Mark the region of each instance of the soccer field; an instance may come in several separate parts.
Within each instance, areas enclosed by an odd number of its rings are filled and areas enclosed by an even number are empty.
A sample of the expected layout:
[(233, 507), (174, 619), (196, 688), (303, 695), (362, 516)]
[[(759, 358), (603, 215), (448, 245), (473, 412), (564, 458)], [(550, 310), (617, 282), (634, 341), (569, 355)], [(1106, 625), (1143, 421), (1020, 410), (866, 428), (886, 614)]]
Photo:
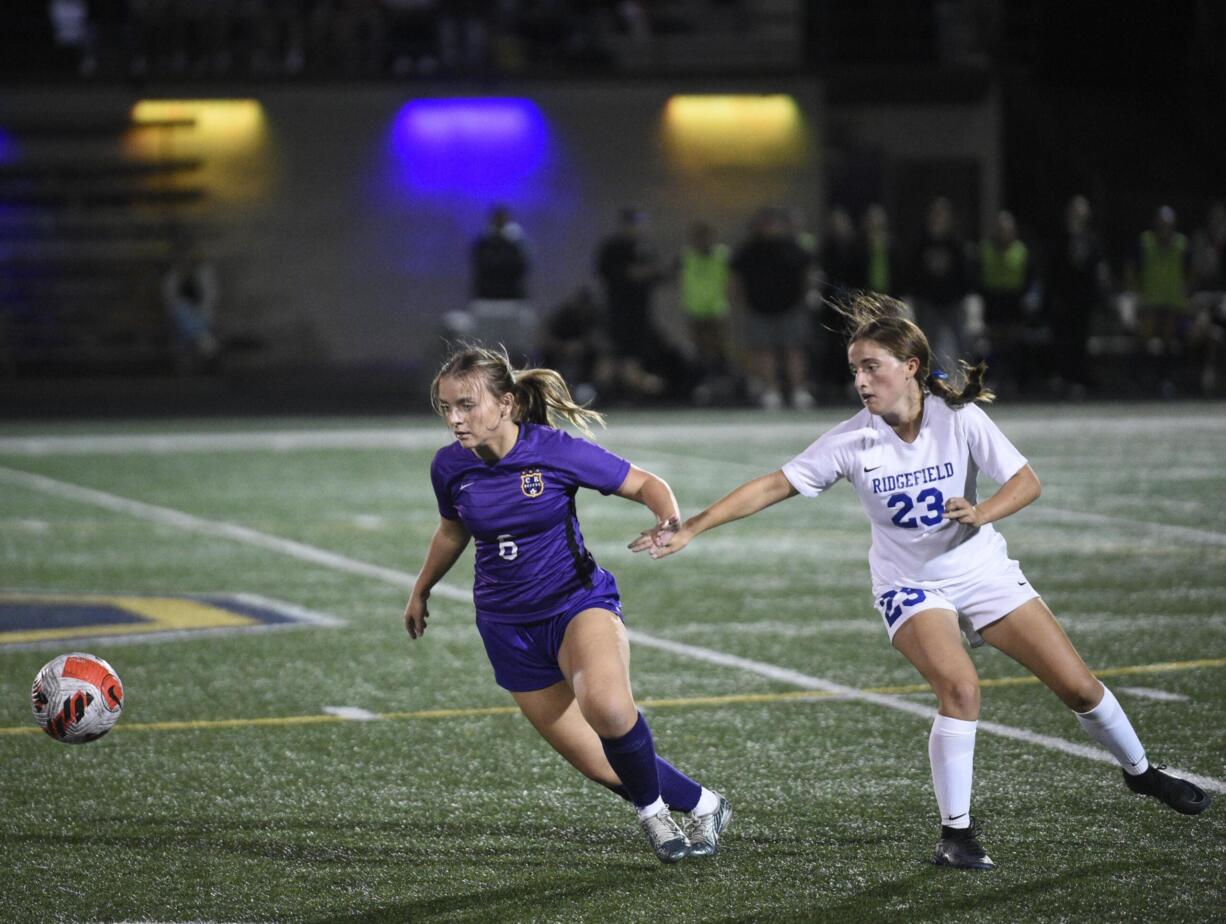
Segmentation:
[[(888, 640), (868, 593), (868, 524), (846, 484), (817, 500), (798, 498), (699, 538), (683, 554), (656, 563), (625, 548), (651, 518), (643, 507), (588, 491), (579, 496), (580, 521), (596, 560), (617, 575), (632, 639), (632, 681), (663, 756), (731, 799), (736, 813), (716, 858), (664, 867), (653, 857), (628, 806), (573, 771), (535, 734), (495, 683), (472, 619), (470, 549), (432, 597), (429, 633), (411, 644), (400, 615), (438, 517), (427, 468), (448, 435), (434, 419), (262, 419), (0, 426), (0, 917), (5, 921), (537, 921), (1222, 920), (1226, 897), (1226, 405), (1000, 407), (990, 412), (1039, 473), (1043, 498), (1000, 526), (1011, 549), (1090, 665), (1117, 693), (1154, 760), (1195, 775), (1220, 803), (1193, 819), (1126, 791), (1117, 768), (1053, 696), (1004, 655), (982, 648), (972, 654), (984, 682), (973, 808), (997, 871), (975, 875), (931, 866), (938, 825), (926, 750), (934, 698)], [(600, 442), (668, 480), (688, 515), (748, 478), (776, 468), (855, 408), (810, 414), (615, 412)], [(125, 683), (126, 710), (114, 732), (89, 746), (60, 745), (41, 733), (30, 716), (29, 684), (44, 661), (74, 649), (106, 657)]]

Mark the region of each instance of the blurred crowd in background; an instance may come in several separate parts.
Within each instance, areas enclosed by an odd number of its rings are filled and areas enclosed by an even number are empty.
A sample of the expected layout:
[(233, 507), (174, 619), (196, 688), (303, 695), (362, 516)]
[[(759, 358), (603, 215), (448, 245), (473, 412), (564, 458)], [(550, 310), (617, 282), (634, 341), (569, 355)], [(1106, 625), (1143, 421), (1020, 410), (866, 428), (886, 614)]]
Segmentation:
[[(1220, 88), (1226, 85), (1226, 11), (1209, 0), (1175, 0), (1150, 19), (1117, 25), (1110, 42), (1089, 38), (1103, 17), (1093, 8), (1012, 0), (230, 0), (34, 0), (5, 9), (0, 75), (11, 86), (155, 88), (189, 97), (252, 95), (265, 85), (408, 81), (489, 91), (502, 79), (602, 77), (604, 85), (747, 77), (757, 93), (773, 81), (820, 81), (825, 183), (804, 209), (777, 202), (722, 227), (645, 202), (609, 216), (608, 236), (591, 240), (589, 265), (552, 265), (516, 212), (541, 215), (525, 202), (490, 203), (488, 224), (455, 266), (471, 266), (471, 301), (436, 311), (438, 342), (468, 338), (505, 343), (516, 357), (561, 368), (584, 400), (806, 406), (844, 400), (849, 381), (838, 302), (857, 290), (885, 293), (903, 300), (930, 337), (945, 368), (987, 360), (998, 392), (1029, 398), (1222, 395), (1226, 300), (1226, 212), (1212, 154), (1221, 149)], [(222, 373), (244, 349), (255, 355), (275, 338), (237, 329), (237, 283), (177, 217), (208, 190), (118, 191), (166, 171), (196, 169), (190, 157), (153, 164), (26, 161), (0, 127), (0, 300), (0, 374), (175, 371), (185, 375)], [(896, 151), (845, 114), (909, 103), (914, 120), (962, 104), (993, 149), (981, 155), (939, 145)], [(142, 260), (76, 259), (73, 246), (101, 241), (107, 228), (158, 253)], [(98, 126), (61, 124), (39, 112), (25, 121), (69, 149)], [(108, 318), (79, 350), (67, 334), (90, 323), (86, 303)], [(138, 201), (170, 217), (116, 229)], [(18, 254), (30, 242), (65, 248), (51, 257)], [(114, 181), (90, 201), (76, 190), (94, 179)], [(639, 194), (626, 182), (599, 211)], [(1015, 203), (1018, 212), (966, 213), (1002, 201)], [(97, 220), (82, 204), (115, 213)], [(953, 191), (950, 175), (974, 177)], [(475, 207), (503, 193), (481, 191)]]
[[(445, 0), (50, 0), (27, 4), (25, 29), (43, 53), (29, 58), (44, 70), (102, 77), (228, 77), (257, 78), (418, 76), (540, 73), (554, 67), (574, 70), (609, 68), (620, 56), (620, 47), (653, 37), (711, 31), (740, 32), (763, 18), (746, 0)], [(794, 19), (804, 4), (784, 3)]]
[(857, 216), (835, 207), (817, 233), (796, 210), (764, 206), (745, 229), (720, 229), (695, 221), (685, 242), (656, 241), (646, 211), (636, 207), (623, 208), (611, 233), (595, 246), (590, 275), (578, 273), (573, 294), (558, 306), (532, 305), (532, 240), (505, 205), (492, 208), (488, 226), (471, 247), (472, 304), (447, 316), (443, 336), (503, 342), (515, 353), (563, 370), (585, 400), (685, 400), (808, 408), (825, 399), (841, 401), (849, 382), (839, 301), (860, 290), (901, 298), (928, 334), (943, 366), (988, 361), (995, 390), (1014, 397), (1079, 399), (1114, 387), (1112, 366), (1147, 391), (1166, 397), (1216, 394), (1226, 323), (1226, 204), (1215, 202), (1187, 234), (1171, 206), (1158, 206), (1151, 227), (1138, 230), (1131, 250), (1113, 261), (1096, 231), (1091, 202), (1079, 195), (1068, 201), (1064, 224), (1028, 240), (1009, 211), (1000, 212), (990, 233), (981, 240), (965, 239), (949, 199), (931, 201), (924, 228), (895, 230), (884, 207), (874, 204)]

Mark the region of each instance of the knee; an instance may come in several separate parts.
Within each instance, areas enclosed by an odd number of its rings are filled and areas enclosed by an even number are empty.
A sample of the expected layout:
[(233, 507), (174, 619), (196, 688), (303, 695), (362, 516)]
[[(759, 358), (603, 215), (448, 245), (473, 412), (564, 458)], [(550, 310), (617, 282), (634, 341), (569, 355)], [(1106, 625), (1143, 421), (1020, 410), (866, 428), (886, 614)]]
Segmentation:
[(937, 691), (940, 711), (949, 716), (970, 721), (978, 718), (980, 706), (980, 690), (977, 678), (972, 677), (951, 680), (941, 686)]
[(586, 721), (601, 738), (618, 738), (629, 732), (637, 722), (638, 712), (631, 698), (602, 695), (597, 695), (580, 700), (580, 709)]
[(1104, 693), (1104, 686), (1096, 679), (1092, 677), (1086, 681), (1064, 691), (1061, 696), (1061, 700), (1073, 711), (1077, 713), (1083, 713), (1090, 712), (1101, 703)]

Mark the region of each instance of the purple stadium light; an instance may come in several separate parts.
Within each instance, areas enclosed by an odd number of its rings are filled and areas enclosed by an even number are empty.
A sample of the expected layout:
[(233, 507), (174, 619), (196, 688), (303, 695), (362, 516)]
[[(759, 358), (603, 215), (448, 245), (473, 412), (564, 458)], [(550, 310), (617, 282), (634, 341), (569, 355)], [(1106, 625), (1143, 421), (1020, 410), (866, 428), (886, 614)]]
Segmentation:
[(442, 195), (482, 200), (522, 197), (549, 159), (551, 144), (549, 128), (535, 102), (518, 98), (432, 98), (413, 100), (404, 105), (395, 118), (391, 134), (391, 144), (398, 180), (411, 193), (428, 197)]

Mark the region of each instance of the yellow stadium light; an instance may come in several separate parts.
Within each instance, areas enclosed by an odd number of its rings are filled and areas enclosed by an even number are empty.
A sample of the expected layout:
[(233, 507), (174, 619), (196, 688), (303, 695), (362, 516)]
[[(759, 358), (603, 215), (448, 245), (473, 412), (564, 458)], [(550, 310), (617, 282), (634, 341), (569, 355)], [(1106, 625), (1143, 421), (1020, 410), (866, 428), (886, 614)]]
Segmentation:
[(685, 168), (726, 167), (770, 167), (793, 164), (801, 161), (807, 152), (807, 135), (803, 116), (793, 97), (785, 94), (769, 95), (678, 95), (668, 99), (663, 116), (663, 131), (666, 149), (674, 162)]
[(125, 137), (125, 149), (130, 156), (144, 160), (172, 157), (199, 159), (203, 166), (192, 180), (205, 188), (210, 197), (226, 201), (250, 200), (266, 194), (272, 166), (265, 113), (261, 104), (253, 99), (189, 100), (147, 100), (134, 103), (131, 112), (131, 129)]
[(204, 144), (219, 150), (233, 150), (256, 146), (262, 142), (266, 131), (265, 117), (261, 104), (256, 100), (238, 99), (234, 100), (142, 100), (133, 105), (131, 116), (134, 125), (178, 121), (192, 121), (198, 139)]

